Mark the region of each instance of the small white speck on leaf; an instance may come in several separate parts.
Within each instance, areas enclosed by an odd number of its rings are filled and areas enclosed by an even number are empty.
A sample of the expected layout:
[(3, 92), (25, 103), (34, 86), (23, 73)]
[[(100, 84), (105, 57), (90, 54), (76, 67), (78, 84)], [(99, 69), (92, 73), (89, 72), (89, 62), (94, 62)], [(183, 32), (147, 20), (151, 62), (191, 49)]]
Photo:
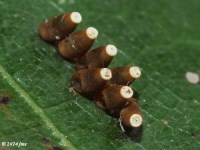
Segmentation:
[(162, 121), (164, 125), (168, 125), (168, 121), (166, 120), (162, 120)]
[(188, 82), (192, 83), (193, 84), (198, 84), (200, 82), (200, 78), (199, 74), (192, 72), (186, 72), (185, 76)]
[(76, 96), (78, 93), (73, 89), (75, 88), (71, 87), (69, 88), (69, 92), (73, 94), (73, 96)]

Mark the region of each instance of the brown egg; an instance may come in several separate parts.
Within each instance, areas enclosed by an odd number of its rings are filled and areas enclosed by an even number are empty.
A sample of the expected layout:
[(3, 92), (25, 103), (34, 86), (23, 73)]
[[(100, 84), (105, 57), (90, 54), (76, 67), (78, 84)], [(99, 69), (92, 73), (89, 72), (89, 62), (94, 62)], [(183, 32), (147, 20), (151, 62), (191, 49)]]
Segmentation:
[(134, 127), (140, 127), (142, 125), (143, 121), (143, 117), (140, 109), (135, 99), (133, 98), (131, 98), (125, 107), (121, 110), (120, 114), (120, 118), (123, 124), (127, 125), (125, 126)]
[(130, 85), (133, 81), (141, 76), (141, 71), (139, 67), (133, 66), (129, 67), (123, 66), (121, 67), (116, 67), (112, 69), (111, 68), (112, 73), (112, 77), (113, 76), (111, 80), (108, 81), (108, 85), (113, 84), (126, 85)]
[(93, 68), (100, 67), (98, 68), (103, 68), (108, 66), (112, 60), (113, 58), (117, 53), (117, 48), (113, 45), (110, 44), (102, 47), (99, 47), (93, 50), (89, 51), (79, 58), (77, 60), (76, 64), (78, 69)]
[(85, 69), (77, 71), (74, 73), (71, 79), (71, 84), (73, 89), (77, 92), (81, 94), (94, 94), (100, 90), (105, 86), (107, 80), (109, 80), (112, 76), (110, 69), (106, 68), (94, 68), (92, 69)]
[(130, 87), (121, 85), (112, 85), (114, 86), (109, 86), (104, 89), (98, 94), (95, 96), (94, 97), (94, 101), (97, 106), (103, 109), (115, 109), (122, 108), (125, 104), (127, 101), (127, 99), (131, 98), (133, 95), (133, 91)]
[(68, 37), (61, 41), (58, 45), (58, 49), (60, 54), (64, 59), (72, 61), (86, 53), (91, 47), (94, 41), (97, 37), (98, 36), (98, 32), (95, 28), (91, 27), (88, 28), (83, 30), (76, 32), (72, 34)]
[(47, 41), (48, 42), (56, 43), (56, 42), (61, 40), (68, 36), (69, 36), (69, 34), (73, 32), (78, 24), (82, 21), (82, 17), (81, 17), (80, 13), (76, 12), (71, 12), (73, 13), (68, 13), (57, 16), (48, 20), (47, 20), (39, 26), (39, 34), (43, 40)]

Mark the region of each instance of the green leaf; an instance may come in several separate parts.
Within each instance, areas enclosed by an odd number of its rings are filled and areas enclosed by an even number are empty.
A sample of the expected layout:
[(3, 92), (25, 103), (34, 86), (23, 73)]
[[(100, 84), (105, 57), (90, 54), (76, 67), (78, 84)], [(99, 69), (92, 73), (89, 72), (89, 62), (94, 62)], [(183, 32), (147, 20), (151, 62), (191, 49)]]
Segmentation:
[[(200, 28), (200, 0), (172, 0), (155, 1), (143, 0), (138, 1), (123, 0), (119, 1), (113, 0), (108, 1), (104, 0), (87, 0), (83, 1), (79, 0), (61, 0), (57, 1), (49, 0), (0, 0), (0, 111), (0, 142), (16, 142), (27, 143), (27, 146), (21, 146), (20, 149), (35, 149), (33, 150), (62, 148), (65, 149), (85, 149), (89, 150), (116, 149), (122, 150), (139, 149), (146, 149), (150, 150), (161, 149), (200, 149), (200, 84), (192, 84), (187, 81), (184, 74), (189, 71), (200, 73)], [(83, 22), (78, 26), (77, 30), (91, 26), (96, 27), (100, 33), (94, 47), (111, 43), (116, 45), (120, 51), (110, 66), (133, 65), (138, 65), (143, 69), (141, 78), (131, 85), (139, 92), (139, 103), (144, 115), (144, 125), (141, 140), (136, 143), (120, 130), (117, 120), (109, 116), (104, 112), (96, 107), (93, 103), (78, 95), (75, 96), (69, 92), (69, 81), (72, 74), (75, 70), (74, 65), (65, 61), (58, 55), (55, 47), (47, 44), (39, 38), (37, 32), (39, 24), (46, 19), (59, 14), (72, 11), (79, 11), (83, 17)], [(16, 146), (9, 146), (8, 149), (16, 149)], [(7, 148), (0, 145), (0, 149)]]

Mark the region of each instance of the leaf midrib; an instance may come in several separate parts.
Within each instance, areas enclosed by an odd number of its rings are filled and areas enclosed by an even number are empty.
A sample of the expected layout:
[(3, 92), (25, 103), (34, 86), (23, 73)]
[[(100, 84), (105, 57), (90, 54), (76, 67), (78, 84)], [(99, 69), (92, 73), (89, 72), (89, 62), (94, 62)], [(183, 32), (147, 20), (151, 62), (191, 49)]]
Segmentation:
[(20, 86), (13, 78), (5, 69), (1, 64), (0, 67), (0, 76), (2, 76), (8, 83), (16, 92), (17, 93), (24, 99), (33, 110), (44, 122), (48, 128), (52, 131), (52, 135), (53, 135), (59, 139), (60, 139), (61, 142), (59, 143), (63, 146), (66, 147), (71, 150), (76, 149), (69, 140), (66, 135), (63, 134), (56, 126), (52, 121), (45, 113), (40, 106), (37, 105), (34, 100), (30, 97), (28, 93), (20, 87)]

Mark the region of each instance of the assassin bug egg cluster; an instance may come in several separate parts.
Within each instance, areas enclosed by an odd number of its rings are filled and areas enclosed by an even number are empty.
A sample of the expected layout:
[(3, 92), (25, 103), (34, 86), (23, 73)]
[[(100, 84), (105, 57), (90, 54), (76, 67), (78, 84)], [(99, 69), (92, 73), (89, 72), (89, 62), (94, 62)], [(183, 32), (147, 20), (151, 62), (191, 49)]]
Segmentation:
[(129, 86), (133, 81), (141, 76), (141, 72), (139, 67), (133, 66), (129, 67), (125, 66), (117, 67), (109, 69), (107, 67), (117, 53), (117, 48), (113, 45), (109, 44), (104, 46), (99, 47), (89, 51), (98, 35), (98, 31), (93, 27), (89, 27), (77, 32), (73, 32), (77, 26), (82, 20), (81, 14), (77, 12), (73, 12), (60, 15), (46, 21), (40, 25), (39, 30), (40, 37), (45, 41), (50, 43), (54, 43), (58, 47), (58, 51), (61, 56), (66, 60), (72, 62), (76, 64), (77, 70), (72, 76), (71, 81), (71, 85), (74, 90), (84, 96), (90, 97), (98, 107), (106, 111), (112, 111), (120, 120), (123, 125), (130, 127), (137, 128), (141, 126), (143, 122), (143, 117), (140, 109), (136, 100), (133, 96), (134, 92)]

